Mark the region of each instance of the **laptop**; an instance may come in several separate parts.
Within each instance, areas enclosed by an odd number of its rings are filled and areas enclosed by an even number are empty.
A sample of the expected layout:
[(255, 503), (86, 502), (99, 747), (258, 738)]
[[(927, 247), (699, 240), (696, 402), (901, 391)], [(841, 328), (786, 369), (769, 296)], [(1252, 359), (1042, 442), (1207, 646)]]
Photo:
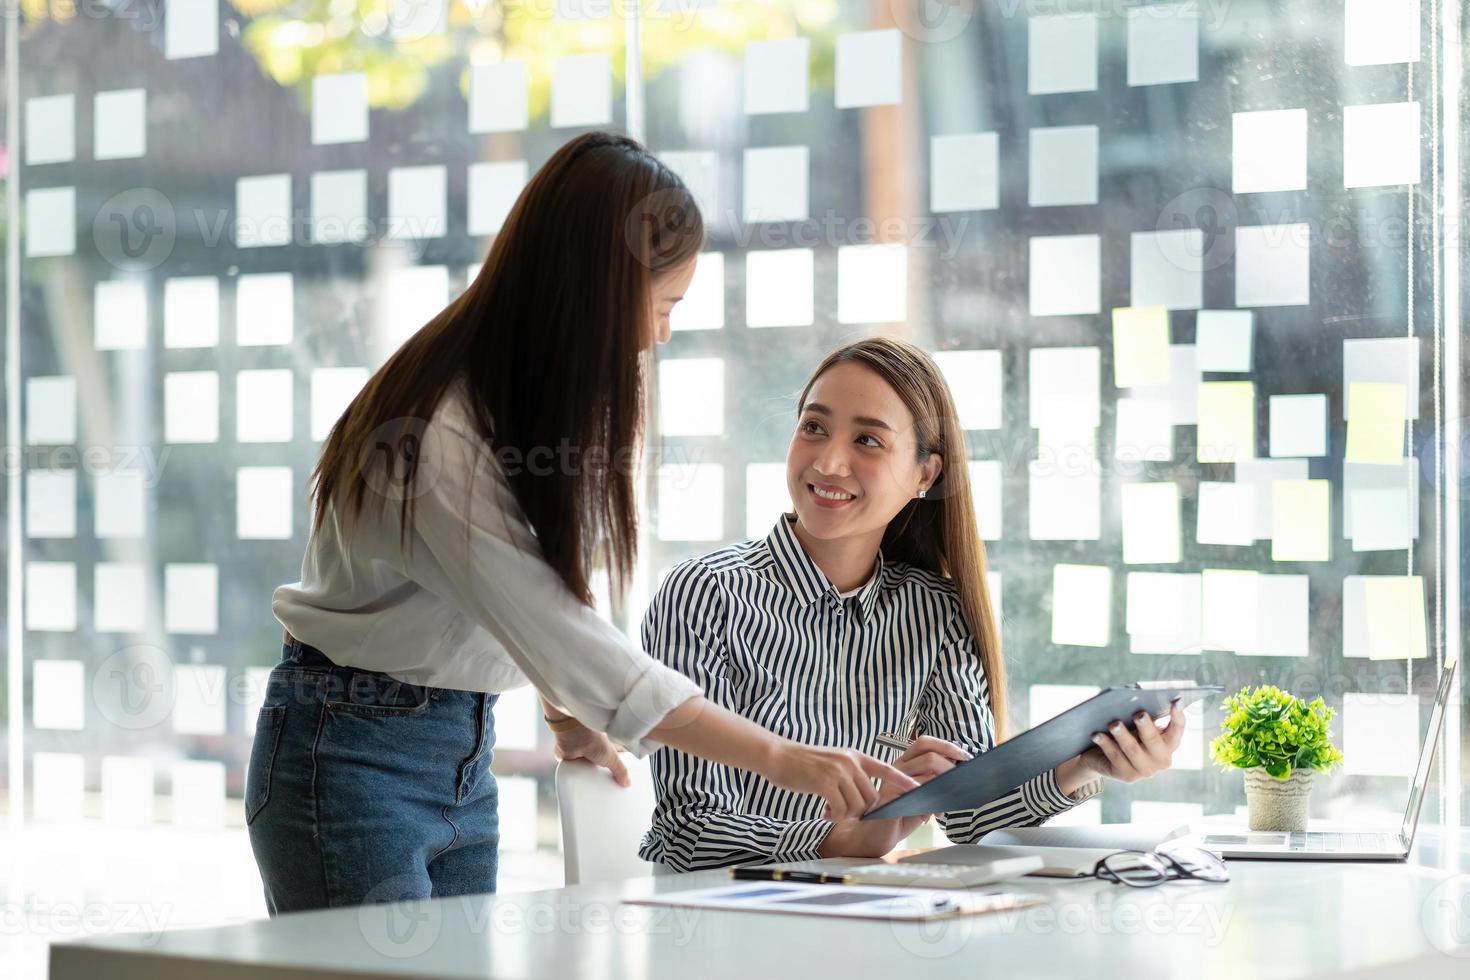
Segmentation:
[(1254, 831), (1206, 833), (1196, 843), (1224, 858), (1267, 859), (1297, 859), (1319, 861), (1342, 860), (1406, 860), (1412, 845), (1430, 772), (1431, 763), (1439, 741), (1456, 661), (1450, 658), (1444, 665), (1401, 827), (1395, 831), (1327, 831), (1265, 832)]

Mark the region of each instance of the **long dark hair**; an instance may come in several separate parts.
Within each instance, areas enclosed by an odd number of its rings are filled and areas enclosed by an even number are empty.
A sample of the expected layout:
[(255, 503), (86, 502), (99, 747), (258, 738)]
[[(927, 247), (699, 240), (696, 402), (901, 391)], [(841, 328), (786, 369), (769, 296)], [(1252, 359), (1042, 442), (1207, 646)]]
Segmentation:
[[(466, 291), (417, 332), (377, 371), (333, 426), (313, 474), (314, 520), (319, 527), (335, 505), (338, 519), (359, 517), (370, 489), (368, 473), (387, 429), (422, 428), (452, 384), (464, 380), (474, 422), (494, 454), (526, 460), (533, 449), (574, 448), (586, 465), (505, 468), (510, 487), (545, 559), (575, 596), (590, 603), (589, 572), (602, 549), (615, 585), (624, 583), (633, 569), (637, 545), (636, 463), (645, 419), (646, 348), (651, 347), (650, 287), (655, 274), (680, 267), (696, 255), (704, 240), (704, 222), (685, 183), (634, 139), (596, 131), (577, 137), (558, 149), (526, 185), (495, 238), (480, 273)], [(401, 544), (411, 545), (414, 491), (390, 498), (401, 507)], [(417, 476), (410, 458), (407, 483)]]
[(814, 383), (823, 373), (840, 363), (857, 363), (879, 375), (899, 396), (914, 418), (918, 457), (922, 463), (932, 452), (943, 459), (942, 471), (923, 499), (913, 499), (889, 522), (881, 546), (885, 559), (911, 564), (951, 580), (957, 590), (965, 619), (975, 638), (986, 677), (997, 740), (1003, 739), (1007, 720), (1006, 675), (998, 625), (988, 591), (985, 548), (979, 532), (970, 485), (966, 444), (950, 389), (935, 362), (922, 349), (896, 338), (876, 337), (845, 345), (829, 354), (813, 373), (797, 403), (800, 412)]

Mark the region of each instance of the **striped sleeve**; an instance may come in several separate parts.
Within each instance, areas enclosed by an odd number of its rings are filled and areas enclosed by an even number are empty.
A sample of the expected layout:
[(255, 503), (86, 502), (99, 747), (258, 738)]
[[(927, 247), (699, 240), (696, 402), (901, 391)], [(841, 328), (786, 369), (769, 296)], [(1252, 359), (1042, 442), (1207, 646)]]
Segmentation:
[[(994, 718), (989, 699), (987, 679), (972, 635), (947, 643), (921, 697), (919, 712), (921, 733), (951, 741), (978, 755), (995, 745)], [(952, 843), (970, 843), (995, 829), (1039, 825), (1052, 816), (1076, 805), (1077, 801), (1062, 792), (1050, 770), (980, 808), (939, 814), (939, 824)]]
[[(652, 824), (640, 847), (640, 857), (682, 872), (741, 864), (814, 859), (832, 825), (829, 821), (780, 819), (744, 812), (741, 778), (758, 778), (665, 746), (650, 756), (657, 797)], [(684, 674), (702, 687), (708, 699), (733, 711), (727, 674), (728, 659), (720, 639), (723, 614), (718, 582), (698, 561), (676, 566), (654, 598), (644, 618), (642, 630), (643, 648), (653, 657)]]

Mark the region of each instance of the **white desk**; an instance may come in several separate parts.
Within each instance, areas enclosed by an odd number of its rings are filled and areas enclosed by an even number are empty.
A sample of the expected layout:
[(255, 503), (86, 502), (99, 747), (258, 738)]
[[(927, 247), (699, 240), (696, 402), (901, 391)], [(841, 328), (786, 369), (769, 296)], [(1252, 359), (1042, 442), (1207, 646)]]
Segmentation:
[(1423, 830), (1408, 864), (1233, 862), (1228, 885), (1173, 883), (1146, 890), (1092, 881), (1019, 881), (1013, 887), (1047, 894), (1050, 907), (925, 925), (623, 905), (620, 897), (728, 882), (723, 871), (518, 894), (442, 900), (422, 905), (416, 922), (398, 905), (321, 911), (226, 927), (142, 936), (109, 936), (52, 947), (51, 980), (163, 980), (209, 978), (442, 977), (610, 977), (757, 980), (780, 977), (1002, 977), (1283, 978), (1337, 976), (1462, 980), (1470, 975), (1470, 830)]

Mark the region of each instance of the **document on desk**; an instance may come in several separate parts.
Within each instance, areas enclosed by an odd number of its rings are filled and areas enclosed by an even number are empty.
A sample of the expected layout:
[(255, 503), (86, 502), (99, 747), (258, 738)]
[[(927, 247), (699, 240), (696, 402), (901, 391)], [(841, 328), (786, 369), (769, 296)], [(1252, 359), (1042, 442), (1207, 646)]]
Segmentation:
[(1151, 850), (1168, 841), (1188, 835), (1191, 829), (1189, 824), (1132, 823), (1076, 826), (1049, 826), (1006, 828), (993, 831), (980, 838), (981, 843), (992, 845), (1007, 845), (1072, 848), (1100, 848), (1138, 850)]
[(930, 889), (887, 888), (873, 886), (744, 881), (718, 887), (665, 892), (623, 900), (628, 904), (828, 916), (897, 921), (922, 921), (1021, 909), (1047, 902), (1045, 898), (1037, 894), (1002, 892), (981, 893)]

